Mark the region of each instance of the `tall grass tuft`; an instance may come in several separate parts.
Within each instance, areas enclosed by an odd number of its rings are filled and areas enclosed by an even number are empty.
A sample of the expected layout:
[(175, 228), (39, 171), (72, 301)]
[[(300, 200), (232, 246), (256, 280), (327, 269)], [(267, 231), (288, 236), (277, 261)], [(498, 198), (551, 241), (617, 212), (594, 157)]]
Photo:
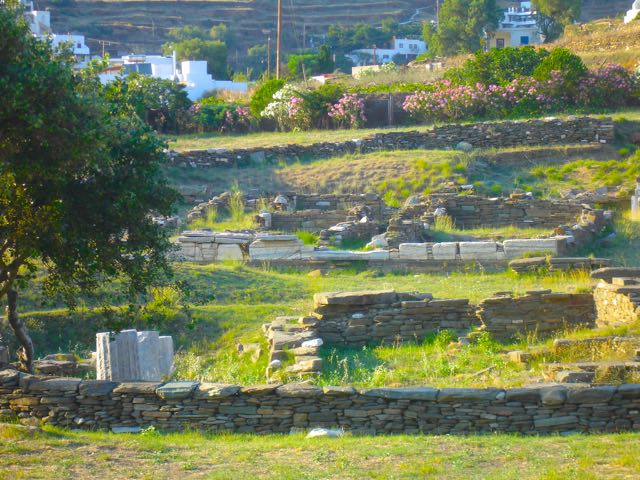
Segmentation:
[(455, 225), (455, 221), (451, 216), (447, 215), (440, 215), (435, 217), (434, 225), (434, 229), (441, 232), (448, 233), (452, 233), (456, 230)]

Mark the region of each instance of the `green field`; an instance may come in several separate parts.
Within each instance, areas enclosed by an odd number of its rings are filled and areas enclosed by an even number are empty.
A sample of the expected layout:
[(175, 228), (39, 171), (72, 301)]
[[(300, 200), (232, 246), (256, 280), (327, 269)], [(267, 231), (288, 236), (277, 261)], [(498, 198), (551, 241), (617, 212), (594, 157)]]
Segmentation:
[(265, 436), (235, 435), (210, 435), (191, 433), (163, 435), (151, 432), (136, 436), (98, 433), (76, 433), (50, 428), (41, 433), (23, 433), (10, 426), (0, 426), (0, 478), (14, 479), (89, 478), (171, 479), (175, 478), (240, 479), (267, 478), (296, 479), (392, 479), (427, 478), (450, 479), (501, 479), (571, 480), (630, 479), (640, 477), (640, 458), (636, 453), (640, 443), (640, 434), (605, 435), (558, 437), (523, 437), (500, 435), (458, 437), (454, 436), (431, 437), (423, 436), (354, 437), (348, 435), (340, 439), (305, 439), (302, 434)]

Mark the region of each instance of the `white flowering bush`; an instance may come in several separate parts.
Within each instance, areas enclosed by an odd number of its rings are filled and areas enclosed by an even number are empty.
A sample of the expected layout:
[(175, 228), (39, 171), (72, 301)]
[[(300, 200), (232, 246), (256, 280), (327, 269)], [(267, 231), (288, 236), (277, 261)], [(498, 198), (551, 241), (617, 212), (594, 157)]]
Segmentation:
[(287, 84), (273, 95), (273, 101), (269, 103), (261, 113), (261, 117), (267, 118), (275, 120), (281, 130), (300, 130), (309, 129), (311, 122), (311, 117), (304, 99), (302, 95), (291, 84)]

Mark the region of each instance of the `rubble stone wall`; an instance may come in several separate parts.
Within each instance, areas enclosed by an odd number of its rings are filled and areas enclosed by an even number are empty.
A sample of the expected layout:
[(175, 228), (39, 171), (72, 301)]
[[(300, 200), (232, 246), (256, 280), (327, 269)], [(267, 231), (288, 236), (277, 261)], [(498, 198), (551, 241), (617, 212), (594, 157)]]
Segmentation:
[(303, 210), (291, 212), (275, 212), (271, 213), (271, 230), (284, 232), (309, 231), (319, 232), (320, 230), (327, 229), (346, 220), (348, 216), (348, 212), (344, 210), (327, 210), (314, 209), (310, 210)]
[(312, 315), (319, 319), (315, 327), (318, 335), (327, 344), (356, 346), (407, 341), (420, 341), (430, 334), (445, 330), (464, 332), (475, 326), (481, 326), (499, 340), (508, 340), (534, 333), (541, 337), (569, 329), (595, 326), (595, 307), (592, 293), (554, 293), (544, 290), (517, 297), (509, 293), (504, 293), (483, 301), (478, 305), (471, 305), (467, 299), (433, 299), (430, 294), (397, 293), (393, 291), (322, 293), (314, 295), (314, 311)]
[(393, 343), (399, 341), (419, 341), (429, 334), (445, 329), (464, 331), (479, 323), (468, 300), (432, 299), (430, 295), (423, 296), (389, 291), (382, 292), (361, 292), (330, 294), (315, 294), (314, 299), (314, 314), (319, 320), (316, 327), (318, 335), (328, 344), (359, 346), (370, 344)]
[(428, 131), (393, 132), (376, 134), (363, 139), (344, 142), (328, 142), (309, 145), (287, 145), (259, 148), (229, 150), (225, 149), (211, 149), (169, 153), (170, 163), (180, 166), (203, 167), (235, 167), (268, 163), (273, 164), (282, 159), (289, 160), (304, 158), (328, 158), (350, 154), (393, 150), (438, 149), (454, 148), (461, 141), (469, 143), (476, 148), (503, 148), (515, 146), (590, 143), (608, 142), (614, 140), (614, 124), (611, 118), (600, 119), (584, 117), (564, 120), (557, 119), (539, 120), (491, 122), (471, 124), (451, 124), (435, 127)]
[(52, 425), (76, 429), (146, 428), (152, 426), (163, 431), (190, 429), (219, 432), (288, 433), (295, 428), (336, 427), (362, 434), (461, 434), (503, 432), (516, 432), (526, 434), (548, 434), (560, 432), (615, 432), (640, 430), (640, 385), (565, 388), (560, 386), (508, 389), (468, 389), (416, 387), (357, 390), (351, 387), (316, 387), (303, 384), (242, 386), (190, 382), (162, 383), (119, 383), (107, 381), (54, 378), (45, 379), (18, 373), (14, 370), (0, 371), (0, 415), (15, 414), (43, 419)]
[(473, 195), (434, 194), (426, 197), (424, 203), (407, 208), (401, 213), (401, 217), (406, 219), (423, 218), (429, 223), (433, 224), (433, 215), (437, 208), (446, 208), (446, 214), (453, 219), (457, 228), (466, 229), (485, 227), (493, 227), (516, 226), (522, 228), (547, 228), (552, 229), (561, 225), (573, 225), (579, 218), (583, 208), (580, 204), (574, 202), (531, 199), (489, 198)]
[(625, 324), (633, 323), (640, 319), (640, 285), (636, 284), (628, 284), (629, 282), (622, 278), (613, 278), (610, 283), (603, 281), (599, 282), (594, 291), (594, 297), (597, 313), (597, 322), (598, 326), (619, 326)]
[(575, 294), (561, 293), (553, 293), (549, 291), (539, 291), (516, 297), (509, 294), (498, 295), (484, 300), (478, 305), (477, 314), (486, 331), (490, 332), (495, 339), (504, 340), (535, 334), (539, 337), (545, 337), (560, 331), (575, 329), (579, 327), (595, 327), (595, 305), (592, 293), (579, 293)]

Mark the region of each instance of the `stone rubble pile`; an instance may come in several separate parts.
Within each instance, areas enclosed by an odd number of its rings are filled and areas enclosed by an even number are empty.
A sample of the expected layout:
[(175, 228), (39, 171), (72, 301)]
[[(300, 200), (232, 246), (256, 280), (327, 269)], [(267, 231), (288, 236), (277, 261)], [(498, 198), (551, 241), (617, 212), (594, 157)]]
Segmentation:
[(96, 378), (100, 380), (123, 381), (159, 381), (173, 373), (173, 356), (174, 350), (172, 336), (160, 336), (157, 331), (149, 331), (123, 330), (115, 335), (110, 332), (96, 333)]
[(640, 362), (634, 361), (604, 361), (600, 362), (583, 362), (561, 363), (548, 363), (541, 365), (544, 379), (548, 382), (593, 384), (597, 384), (610, 383), (614, 380), (623, 380), (627, 378), (640, 378)]
[(293, 356), (294, 362), (285, 368), (286, 373), (297, 374), (302, 379), (318, 375), (322, 369), (323, 362), (319, 354), (319, 350), (322, 343), (315, 328), (317, 322), (314, 317), (278, 317), (272, 323), (263, 325), (270, 349), (269, 358), (269, 365), (267, 369), (267, 379), (271, 378), (274, 372), (279, 369)]
[(87, 360), (78, 360), (74, 354), (66, 353), (61, 353), (57, 354), (51, 354), (33, 362), (33, 369), (35, 373), (53, 376), (86, 376), (91, 372), (95, 371), (95, 358)]
[(509, 267), (517, 273), (537, 272), (541, 269), (547, 269), (551, 271), (586, 270), (590, 271), (610, 266), (610, 259), (585, 257), (557, 257), (553, 258), (545, 257), (532, 257), (530, 258), (524, 258), (513, 260), (509, 262)]

